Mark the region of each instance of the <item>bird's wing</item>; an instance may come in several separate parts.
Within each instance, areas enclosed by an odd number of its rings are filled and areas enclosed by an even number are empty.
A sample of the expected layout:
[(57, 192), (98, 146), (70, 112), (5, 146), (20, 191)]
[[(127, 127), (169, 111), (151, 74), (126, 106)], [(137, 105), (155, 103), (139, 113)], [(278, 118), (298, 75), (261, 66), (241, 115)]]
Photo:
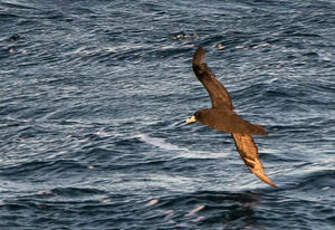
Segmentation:
[(204, 86), (208, 92), (211, 99), (212, 105), (213, 108), (217, 108), (225, 106), (229, 108), (229, 109), (233, 109), (232, 102), (228, 92), (227, 91), (223, 85), (217, 80), (216, 79), (215, 75), (211, 72), (210, 68), (203, 62), (204, 58), (205, 50), (201, 47), (199, 47), (194, 54), (192, 62), (193, 70), (198, 79)]
[(275, 187), (275, 184), (271, 182), (271, 180), (266, 176), (261, 163), (258, 158), (258, 152), (257, 147), (254, 142), (251, 136), (249, 135), (242, 134), (238, 133), (233, 133), (232, 135), (234, 139), (235, 143), (235, 145), (242, 159), (247, 166), (250, 171), (254, 174), (260, 179), (266, 183), (274, 187)]

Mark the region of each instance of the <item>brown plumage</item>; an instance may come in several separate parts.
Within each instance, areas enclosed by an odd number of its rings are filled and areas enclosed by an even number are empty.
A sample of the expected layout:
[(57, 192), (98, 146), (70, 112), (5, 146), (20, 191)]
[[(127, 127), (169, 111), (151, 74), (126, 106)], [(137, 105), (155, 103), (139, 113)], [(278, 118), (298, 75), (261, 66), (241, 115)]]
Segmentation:
[(215, 77), (215, 76), (204, 62), (204, 49), (201, 47), (196, 50), (193, 56), (192, 67), (193, 65), (193, 70), (198, 79), (204, 86), (208, 92), (213, 107), (209, 109), (203, 109), (196, 112), (193, 117), (187, 120), (188, 123), (198, 121), (214, 129), (229, 133), (231, 133), (235, 143), (235, 145), (242, 159), (250, 171), (263, 181), (268, 184), (275, 187), (275, 186), (265, 174), (261, 163), (258, 158), (258, 152), (257, 147), (250, 135), (267, 135), (267, 134), (264, 128), (258, 125), (249, 123), (249, 122), (242, 119), (239, 115), (234, 112), (234, 108), (229, 94), (225, 88)]

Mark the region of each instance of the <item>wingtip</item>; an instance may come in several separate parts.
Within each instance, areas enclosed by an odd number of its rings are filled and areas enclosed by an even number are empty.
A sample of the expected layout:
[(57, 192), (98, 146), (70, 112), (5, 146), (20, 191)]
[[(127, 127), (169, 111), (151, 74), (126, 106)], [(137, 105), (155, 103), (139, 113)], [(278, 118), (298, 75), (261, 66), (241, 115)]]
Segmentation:
[(195, 65), (201, 65), (203, 62), (205, 52), (203, 48), (200, 46), (195, 52), (193, 55), (193, 57), (192, 64)]
[(261, 163), (258, 159), (256, 159), (255, 164), (256, 167), (254, 168), (248, 167), (251, 172), (255, 175), (261, 180), (267, 184), (273, 187), (277, 187), (276, 186), (267, 176), (264, 171), (263, 167)]
[(277, 187), (268, 177), (264, 175), (266, 177), (260, 178), (262, 177), (259, 177), (262, 181), (275, 188), (277, 188)]

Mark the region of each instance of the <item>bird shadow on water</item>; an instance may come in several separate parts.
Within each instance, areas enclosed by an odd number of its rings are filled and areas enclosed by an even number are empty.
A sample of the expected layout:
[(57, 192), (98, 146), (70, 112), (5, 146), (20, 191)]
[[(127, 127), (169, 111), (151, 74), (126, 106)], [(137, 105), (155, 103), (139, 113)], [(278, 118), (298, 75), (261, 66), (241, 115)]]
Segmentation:
[[(204, 227), (211, 229), (265, 229), (265, 226), (257, 220), (257, 209), (262, 200), (264, 195), (260, 192), (249, 191), (239, 192), (228, 192), (206, 191), (200, 191), (198, 192), (190, 193), (177, 196), (163, 198), (160, 200), (155, 200), (154, 204), (156, 209), (165, 214), (164, 218), (166, 225), (185, 228)], [(149, 201), (148, 206), (151, 206)]]

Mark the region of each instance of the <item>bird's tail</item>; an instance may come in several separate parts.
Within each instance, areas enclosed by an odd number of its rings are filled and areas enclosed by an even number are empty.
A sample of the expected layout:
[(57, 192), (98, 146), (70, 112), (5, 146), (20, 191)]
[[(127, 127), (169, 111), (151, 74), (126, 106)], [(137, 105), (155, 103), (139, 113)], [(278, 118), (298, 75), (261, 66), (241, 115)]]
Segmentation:
[(261, 135), (266, 136), (267, 134), (266, 130), (261, 126), (260, 125), (252, 124), (249, 123), (249, 127), (248, 127), (250, 131), (250, 134), (255, 135)]

